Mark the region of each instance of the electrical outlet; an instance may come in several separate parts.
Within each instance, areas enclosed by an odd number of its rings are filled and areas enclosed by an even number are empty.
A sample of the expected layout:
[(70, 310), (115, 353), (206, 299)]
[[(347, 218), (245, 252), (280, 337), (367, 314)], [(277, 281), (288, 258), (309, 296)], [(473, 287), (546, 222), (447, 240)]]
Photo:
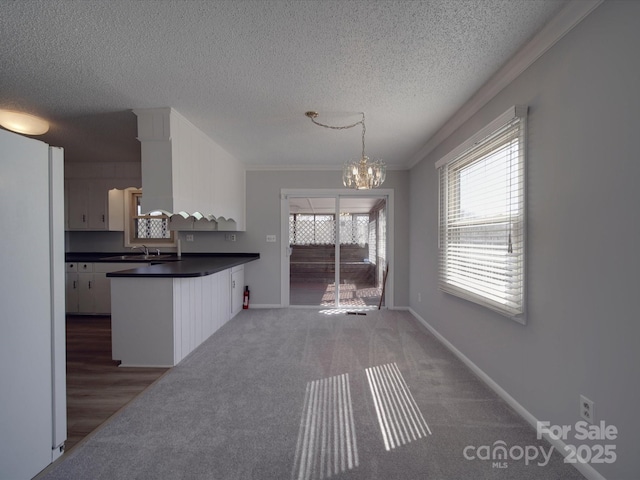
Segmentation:
[(192, 234), (186, 234), (186, 241), (189, 242), (193, 242), (194, 240), (194, 235)]
[(580, 416), (585, 420), (591, 424), (595, 423), (594, 408), (594, 402), (586, 397), (580, 394)]
[(276, 242), (276, 235), (267, 235), (266, 237), (266, 241), (270, 243), (272, 243)]
[(230, 241), (235, 242), (236, 240), (236, 234), (225, 234), (225, 239), (226, 241)]
[(417, 296), (418, 300), (418, 302), (421, 302), (421, 293), (419, 292)]

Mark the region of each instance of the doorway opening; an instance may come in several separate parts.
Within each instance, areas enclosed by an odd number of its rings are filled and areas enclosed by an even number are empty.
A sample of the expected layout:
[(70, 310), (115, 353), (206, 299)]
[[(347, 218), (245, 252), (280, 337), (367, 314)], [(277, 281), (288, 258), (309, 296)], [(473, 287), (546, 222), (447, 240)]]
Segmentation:
[(388, 255), (387, 227), (388, 195), (363, 195), (338, 194), (334, 195), (286, 195), (288, 231), (288, 248), (286, 258), (287, 262), (289, 306), (314, 306), (326, 308), (362, 309), (377, 308), (385, 304), (383, 288), (386, 275)]

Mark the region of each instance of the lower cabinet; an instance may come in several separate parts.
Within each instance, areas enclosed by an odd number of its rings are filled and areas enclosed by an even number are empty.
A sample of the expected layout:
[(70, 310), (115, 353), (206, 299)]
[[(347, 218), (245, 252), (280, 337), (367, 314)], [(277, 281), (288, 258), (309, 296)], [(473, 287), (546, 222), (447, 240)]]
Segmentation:
[(94, 265), (93, 263), (79, 262), (68, 262), (66, 265), (66, 290), (65, 294), (66, 302), (66, 313), (92, 314), (95, 313), (95, 298)]
[(111, 296), (110, 279), (106, 277), (106, 273), (147, 266), (147, 263), (117, 263), (97, 262), (93, 263), (79, 262), (67, 262), (66, 267), (66, 312), (87, 315), (109, 315), (111, 311)]
[(66, 313), (78, 313), (79, 309), (79, 283), (77, 263), (66, 263), (65, 297), (66, 309)]
[(78, 283), (79, 287), (78, 296), (78, 313), (88, 313), (93, 314), (104, 313), (96, 310), (96, 300), (99, 295), (96, 289), (95, 273), (83, 273), (78, 273)]
[(231, 271), (231, 311), (232, 317), (239, 313), (243, 309), (244, 286), (244, 265), (240, 265), (232, 268)]

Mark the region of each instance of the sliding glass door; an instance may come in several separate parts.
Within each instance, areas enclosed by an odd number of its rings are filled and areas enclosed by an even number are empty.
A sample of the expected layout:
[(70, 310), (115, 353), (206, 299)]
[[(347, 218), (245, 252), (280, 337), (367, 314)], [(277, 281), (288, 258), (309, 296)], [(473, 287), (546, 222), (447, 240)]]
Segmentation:
[(288, 249), (289, 277), (289, 304), (296, 306), (338, 307), (349, 309), (376, 308), (384, 303), (383, 292), (387, 253), (387, 214), (387, 197), (358, 195), (296, 196), (287, 196), (289, 245)]
[(344, 198), (340, 197), (340, 206), (339, 223), (340, 227), (339, 276), (340, 306), (347, 308), (364, 308), (381, 306), (384, 302), (382, 295), (383, 277), (386, 264), (386, 199), (373, 197)]
[(290, 254), (289, 258), (290, 300), (290, 305), (307, 305), (331, 307), (336, 306), (335, 291), (335, 246), (336, 238), (335, 215), (337, 200), (332, 197), (291, 197), (289, 201), (289, 242)]

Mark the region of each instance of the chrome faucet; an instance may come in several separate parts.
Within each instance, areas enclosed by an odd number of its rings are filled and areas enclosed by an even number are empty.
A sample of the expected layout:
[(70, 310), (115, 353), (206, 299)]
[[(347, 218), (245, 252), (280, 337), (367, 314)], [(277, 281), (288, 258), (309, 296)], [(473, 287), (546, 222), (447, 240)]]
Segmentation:
[(131, 247), (131, 250), (140, 249), (143, 251), (145, 256), (147, 256), (149, 255), (149, 251), (147, 246), (143, 245), (137, 245), (139, 246), (135, 246)]

